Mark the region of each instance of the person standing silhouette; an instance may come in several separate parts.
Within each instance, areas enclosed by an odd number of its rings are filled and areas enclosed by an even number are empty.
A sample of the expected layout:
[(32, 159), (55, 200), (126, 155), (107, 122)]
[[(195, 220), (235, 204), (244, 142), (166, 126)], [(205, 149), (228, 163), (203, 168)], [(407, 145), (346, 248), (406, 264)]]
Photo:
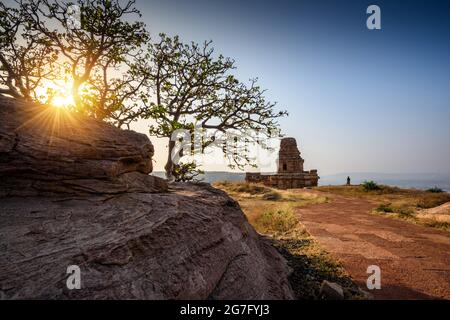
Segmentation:
[(347, 181), (346, 185), (350, 185), (351, 184), (351, 180), (349, 176), (347, 177)]

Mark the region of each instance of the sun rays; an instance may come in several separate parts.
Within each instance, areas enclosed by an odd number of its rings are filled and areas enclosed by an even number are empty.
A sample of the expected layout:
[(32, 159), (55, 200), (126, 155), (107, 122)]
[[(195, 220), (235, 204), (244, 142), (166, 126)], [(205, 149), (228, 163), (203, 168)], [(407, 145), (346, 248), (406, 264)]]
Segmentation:
[(82, 133), (80, 119), (75, 114), (62, 105), (58, 107), (55, 105), (47, 105), (45, 106), (37, 104), (34, 107), (27, 110), (28, 115), (28, 119), (22, 123), (22, 125), (15, 130), (19, 131), (26, 127), (30, 131), (36, 130), (41, 133), (42, 137), (46, 137), (48, 146), (50, 146), (55, 142), (63, 137), (68, 137), (73, 134), (78, 134)]
[(66, 79), (56, 79), (58, 80), (48, 81), (44, 82), (36, 91), (39, 100), (43, 103), (56, 108), (60, 108), (67, 109), (75, 105), (72, 93), (72, 84)]
[(58, 108), (67, 108), (73, 105), (74, 105), (74, 101), (72, 95), (66, 96), (68, 95), (57, 95), (59, 96), (54, 96), (50, 103), (51, 106)]

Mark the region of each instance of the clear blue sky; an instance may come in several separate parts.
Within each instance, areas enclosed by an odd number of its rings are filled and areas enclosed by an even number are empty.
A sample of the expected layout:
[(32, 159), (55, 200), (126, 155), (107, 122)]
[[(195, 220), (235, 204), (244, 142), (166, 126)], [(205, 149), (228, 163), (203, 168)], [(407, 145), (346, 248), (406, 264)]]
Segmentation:
[[(137, 4), (150, 31), (155, 38), (160, 31), (172, 35), (178, 34), (185, 41), (213, 40), (217, 51), (236, 60), (238, 68), (236, 74), (243, 80), (258, 76), (262, 86), (268, 89), (267, 98), (279, 102), (279, 107), (289, 111), (290, 116), (280, 121), (283, 133), (298, 139), (306, 169), (317, 168), (321, 174), (345, 172), (450, 172), (450, 1), (333, 1), (313, 0), (307, 1), (250, 1), (216, 0), (204, 1), (138, 0)], [(382, 30), (369, 31), (366, 27), (366, 9), (372, 3), (381, 7)], [(165, 162), (164, 143), (158, 141), (155, 169), (160, 170)], [(145, 132), (145, 125), (140, 124), (135, 128)]]

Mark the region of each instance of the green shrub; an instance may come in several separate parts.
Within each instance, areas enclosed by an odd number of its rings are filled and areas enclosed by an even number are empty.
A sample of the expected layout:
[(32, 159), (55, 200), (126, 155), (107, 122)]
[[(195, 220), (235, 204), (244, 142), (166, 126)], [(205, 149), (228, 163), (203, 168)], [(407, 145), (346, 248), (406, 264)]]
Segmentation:
[(400, 217), (405, 218), (410, 218), (414, 217), (414, 211), (410, 208), (400, 208), (397, 213), (398, 213)]
[(282, 195), (279, 192), (275, 191), (271, 191), (267, 193), (265, 193), (262, 197), (262, 199), (266, 200), (275, 201), (280, 200), (282, 199)]
[(375, 182), (371, 180), (369, 181), (364, 181), (362, 185), (363, 190), (367, 192), (368, 191), (382, 190), (381, 189), (381, 187)]
[(244, 193), (248, 193), (253, 195), (258, 194), (264, 194), (270, 192), (270, 189), (261, 185), (250, 183), (244, 183), (242, 184), (238, 184), (234, 190), (236, 192)]
[(424, 223), (427, 226), (436, 228), (441, 229), (446, 231), (450, 231), (450, 224), (449, 222), (437, 221), (428, 221)]
[(390, 203), (386, 203), (388, 204), (380, 204), (376, 209), (376, 211), (381, 212), (387, 213), (391, 213), (394, 212), (393, 208), (392, 208)]
[(432, 193), (441, 193), (445, 192), (441, 189), (435, 186), (435, 187), (428, 189), (425, 191)]

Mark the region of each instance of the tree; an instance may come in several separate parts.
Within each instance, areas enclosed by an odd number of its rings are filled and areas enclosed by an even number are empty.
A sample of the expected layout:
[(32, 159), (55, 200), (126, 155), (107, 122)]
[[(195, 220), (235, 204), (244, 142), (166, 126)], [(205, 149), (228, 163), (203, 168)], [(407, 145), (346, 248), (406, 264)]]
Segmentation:
[(204, 174), (204, 171), (197, 168), (197, 164), (194, 162), (189, 162), (187, 163), (182, 163), (174, 164), (172, 174), (176, 182), (177, 181), (178, 182), (197, 181), (197, 177), (202, 174)]
[(127, 69), (119, 76), (111, 76), (111, 69), (115, 69), (113, 60), (107, 59), (103, 62), (99, 63), (99, 67), (93, 72), (88, 82), (87, 89), (82, 93), (83, 103), (83, 108), (87, 110), (98, 119), (107, 120), (119, 128), (125, 126), (129, 129), (131, 122), (139, 119), (142, 109), (140, 106), (142, 101), (147, 101), (149, 97), (147, 87), (148, 78), (146, 72), (141, 72), (139, 54), (132, 58), (122, 61), (122, 69)]
[(52, 79), (55, 74), (55, 62), (57, 58), (57, 53), (51, 45), (39, 34), (31, 30), (28, 25), (22, 10), (15, 8), (9, 8), (4, 3), (0, 3), (0, 94), (27, 100), (38, 100), (36, 89), (41, 86), (43, 81)]
[[(274, 111), (275, 103), (266, 100), (264, 96), (265, 91), (259, 87), (256, 80), (251, 80), (249, 84), (239, 82), (231, 72), (235, 69), (234, 61), (221, 55), (216, 56), (212, 47), (212, 42), (205, 42), (201, 45), (195, 43), (185, 44), (181, 42), (177, 36), (172, 38), (160, 33), (160, 40), (149, 45), (147, 66), (150, 82), (150, 88), (155, 97), (154, 101), (146, 103), (144, 116), (155, 120), (156, 125), (151, 125), (149, 129), (151, 135), (159, 137), (169, 138), (169, 151), (165, 169), (167, 178), (173, 178), (175, 164), (173, 159), (176, 143), (175, 139), (171, 139), (177, 129), (187, 129), (193, 134), (196, 127), (223, 133), (232, 130), (236, 131), (248, 140), (253, 140), (260, 145), (264, 145), (264, 141), (257, 137), (245, 135), (246, 131), (251, 130), (263, 132), (268, 135), (278, 128), (277, 118), (287, 115), (286, 111)], [(230, 164), (241, 168), (246, 164), (251, 164), (245, 153), (236, 151), (231, 153), (227, 152), (230, 157)], [(214, 146), (215, 135), (210, 139), (204, 139), (200, 144), (200, 151), (204, 152), (207, 147)]]
[[(135, 64), (140, 58), (141, 46), (149, 40), (149, 36), (142, 22), (129, 22), (133, 16), (140, 16), (139, 11), (134, 7), (135, 1), (106, 0), (77, 0), (73, 3), (64, 3), (57, 0), (17, 0), (18, 4), (30, 31), (37, 33), (57, 50), (61, 57), (65, 71), (70, 77), (72, 81), (72, 92), (76, 110), (102, 120), (110, 120), (119, 126), (126, 124), (135, 119), (137, 115), (136, 106), (132, 101), (138, 94), (146, 79), (135, 72)], [(72, 15), (79, 11), (79, 25), (73, 21), (76, 17)]]

